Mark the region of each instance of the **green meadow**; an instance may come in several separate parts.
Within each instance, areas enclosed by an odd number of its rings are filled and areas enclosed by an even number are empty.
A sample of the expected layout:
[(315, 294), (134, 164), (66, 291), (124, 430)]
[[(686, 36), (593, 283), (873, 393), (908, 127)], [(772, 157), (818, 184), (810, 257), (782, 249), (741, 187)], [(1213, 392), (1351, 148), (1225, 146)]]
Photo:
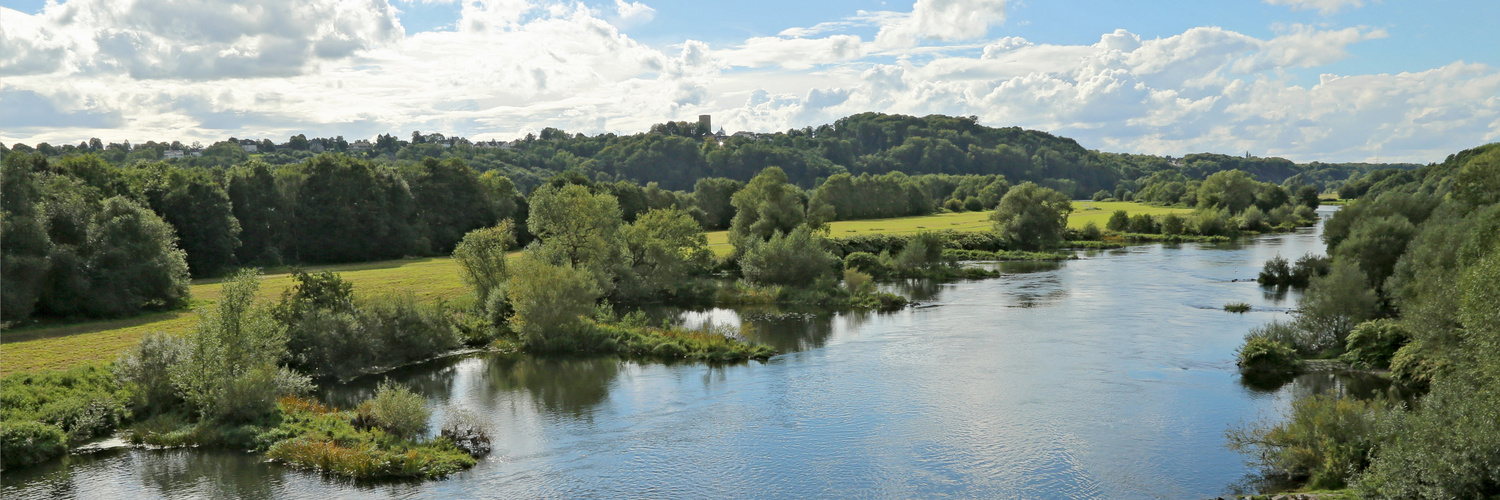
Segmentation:
[[(57, 324), (43, 324), (5, 331), (0, 338), (0, 374), (40, 370), (58, 370), (87, 364), (112, 361), (121, 352), (136, 344), (147, 332), (158, 331), (179, 334), (189, 331), (196, 324), (198, 316), (194, 311), (181, 310), (154, 313), (123, 319)], [(422, 300), (456, 299), (468, 292), (459, 277), (457, 264), (449, 257), (437, 257), (309, 267), (309, 271), (333, 270), (355, 285), (356, 293), (370, 295), (409, 291)], [(843, 237), (864, 234), (908, 234), (936, 230), (981, 231), (990, 229), (989, 212), (963, 212), (887, 219), (839, 221), (830, 224), (830, 237)], [(1114, 210), (1155, 215), (1191, 213), (1191, 209), (1160, 207), (1128, 202), (1076, 201), (1068, 222), (1070, 227), (1080, 228), (1092, 221), (1102, 228)], [(292, 283), (289, 269), (269, 269), (260, 290), (262, 300), (276, 300)], [(195, 280), (191, 287), (194, 308), (211, 305), (219, 298), (220, 280)], [(725, 230), (707, 233), (709, 246), (716, 254), (727, 255), (731, 250)]]

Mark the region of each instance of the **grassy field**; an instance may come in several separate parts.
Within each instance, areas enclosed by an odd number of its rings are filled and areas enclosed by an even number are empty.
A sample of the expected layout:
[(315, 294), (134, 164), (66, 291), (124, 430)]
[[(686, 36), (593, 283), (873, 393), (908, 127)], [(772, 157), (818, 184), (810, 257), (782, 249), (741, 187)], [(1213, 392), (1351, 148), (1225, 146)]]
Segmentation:
[[(0, 337), (0, 373), (67, 368), (89, 363), (109, 361), (153, 330), (174, 333), (188, 332), (195, 324), (199, 315), (192, 311), (170, 311), (124, 319), (52, 325), (41, 325), (6, 331)], [(454, 260), (444, 257), (311, 267), (311, 271), (332, 270), (340, 273), (355, 285), (356, 294), (369, 294), (410, 291), (423, 300), (452, 299), (467, 293)], [(871, 220), (839, 221), (831, 224), (831, 236), (839, 237), (870, 233), (907, 234), (931, 230), (981, 231), (990, 229), (989, 212), (963, 212), (926, 216)], [(1069, 218), (1069, 227), (1082, 227), (1090, 220), (1103, 227), (1114, 210), (1157, 215), (1169, 213), (1189, 213), (1188, 209), (1165, 208), (1126, 202), (1074, 201), (1075, 212)], [(286, 269), (269, 270), (261, 288), (261, 298), (274, 301), (293, 282)], [(220, 295), (220, 280), (198, 280), (191, 287), (194, 307), (204, 307), (212, 304)], [(710, 248), (721, 256), (731, 252), (725, 231), (707, 233)]]
[[(124, 319), (53, 325), (43, 325), (6, 331), (0, 337), (0, 373), (49, 369), (63, 369), (89, 363), (113, 360), (119, 353), (135, 344), (147, 333), (157, 331), (179, 334), (191, 330), (199, 317), (194, 311), (169, 311)], [(451, 258), (425, 258), (330, 266), (310, 267), (312, 271), (333, 270), (354, 283), (356, 292), (364, 295), (411, 290), (420, 299), (452, 299), (467, 292), (460, 280), (456, 263)], [(265, 300), (276, 300), (292, 283), (291, 275), (283, 269), (274, 270), (263, 279), (259, 296)], [(211, 306), (221, 293), (220, 280), (196, 280), (190, 288), (195, 307)]]

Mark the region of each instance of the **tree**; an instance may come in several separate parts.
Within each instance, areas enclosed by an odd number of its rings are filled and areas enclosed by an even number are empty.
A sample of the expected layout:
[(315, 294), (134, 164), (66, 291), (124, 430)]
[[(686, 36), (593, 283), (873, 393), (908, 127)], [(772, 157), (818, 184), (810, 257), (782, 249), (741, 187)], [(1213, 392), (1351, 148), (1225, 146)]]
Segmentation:
[(629, 298), (649, 298), (660, 293), (671, 291), (690, 275), (708, 267), (713, 253), (708, 249), (706, 236), (691, 215), (681, 209), (656, 209), (645, 213), (623, 230), (627, 258), (630, 263), (630, 271), (623, 276), (619, 295)]
[(475, 229), (492, 225), (497, 221), (496, 208), (485, 187), (479, 180), (479, 174), (458, 159), (440, 161), (428, 157), (422, 162), (421, 167), (408, 181), (415, 206), (417, 217), (425, 231), (431, 250), (440, 254), (449, 253), (463, 235)]
[(506, 220), (495, 226), (476, 230), (469, 232), (455, 248), (453, 256), (460, 266), (460, 274), (463, 281), (473, 289), (481, 304), (486, 304), (492, 292), (500, 289), (508, 278), (506, 266), (506, 253), (515, 241), (512, 221)]
[(1418, 229), (1401, 215), (1376, 218), (1363, 218), (1356, 222), (1348, 238), (1342, 241), (1334, 250), (1335, 259), (1354, 263), (1364, 272), (1370, 285), (1378, 290), (1393, 272), (1398, 260), (1405, 251), (1408, 244), (1418, 233)]
[(1317, 208), (1321, 205), (1320, 194), (1317, 188), (1310, 185), (1304, 185), (1297, 188), (1295, 199), (1302, 205), (1311, 208)]
[(1231, 214), (1237, 214), (1243, 211), (1255, 201), (1258, 183), (1245, 172), (1238, 170), (1229, 170), (1215, 173), (1211, 175), (1200, 185), (1197, 196), (1198, 207), (1228, 208)]
[(746, 279), (756, 284), (798, 287), (807, 287), (832, 278), (841, 262), (824, 248), (821, 240), (813, 235), (808, 226), (799, 226), (788, 234), (774, 233), (770, 239), (763, 242), (757, 239), (750, 239), (740, 261), (741, 270)]
[(366, 160), (358, 160), (345, 156), (324, 154), (298, 167), (300, 175), (305, 176), (297, 189), (296, 214), (293, 224), (293, 235), (298, 258), (306, 262), (342, 262), (396, 258), (421, 253), (427, 250), (422, 244), (421, 234), (413, 224), (415, 215), (411, 193), (406, 183), (392, 172), (377, 167)]
[(5, 157), (0, 182), (4, 185), (0, 194), (0, 206), (4, 207), (0, 215), (0, 279), (4, 291), (0, 298), (0, 319), (7, 321), (25, 320), (30, 316), (42, 291), (43, 281), (51, 264), (48, 257), (52, 249), (45, 222), (38, 210), (38, 200), (41, 194), (36, 177), (36, 169), (46, 167), (46, 158), (38, 156), (12, 153)]
[(1026, 182), (1011, 189), (1000, 202), (991, 218), (1000, 237), (1015, 247), (1032, 250), (1046, 248), (1054, 248), (1062, 242), (1068, 214), (1072, 211), (1071, 203), (1067, 196), (1057, 191)]
[(764, 241), (777, 232), (788, 233), (806, 221), (806, 214), (796, 187), (790, 185), (784, 172), (779, 167), (770, 167), (758, 174), (741, 190), (733, 195), (732, 204), (736, 211), (731, 223), (730, 238), (738, 253), (753, 240)]
[(221, 185), (210, 176), (207, 170), (199, 168), (172, 168), (160, 162), (134, 171), (136, 189), (153, 210), (174, 227), (180, 239), (179, 244), (186, 253), (190, 271), (196, 278), (216, 275), (233, 262), (236, 249), (242, 244), (238, 238), (242, 229), (233, 211), (231, 200)]
[(555, 263), (586, 271), (597, 277), (601, 289), (615, 277), (615, 266), (620, 265), (622, 216), (616, 198), (608, 194), (591, 192), (584, 185), (568, 184), (559, 187), (549, 184), (535, 190), (530, 198), (528, 229), (541, 239), (543, 248), (539, 249)]
[(602, 294), (590, 272), (565, 263), (556, 265), (547, 257), (526, 252), (516, 259), (510, 269), (510, 277), (506, 286), (506, 292), (515, 313), (513, 323), (528, 347), (540, 351), (582, 352), (594, 349), (596, 345), (584, 317), (589, 314)]
[(1106, 224), (1106, 228), (1112, 231), (1119, 232), (1125, 232), (1129, 230), (1130, 218), (1128, 213), (1124, 210), (1116, 210), (1111, 215)]
[(235, 254), (237, 262), (244, 264), (257, 263), (268, 265), (280, 265), (282, 261), (282, 247), (287, 244), (291, 207), (276, 183), (271, 167), (261, 162), (252, 162), (246, 165), (233, 168), (228, 173), (226, 192), (233, 210), (233, 215), (240, 227), (239, 239), (240, 245)]
[(93, 316), (121, 316), (134, 314), (143, 309), (177, 307), (188, 300), (188, 267), (184, 252), (176, 247), (176, 240), (171, 227), (147, 209), (124, 197), (114, 197), (104, 201), (87, 232), (87, 239), (82, 252), (87, 264), (86, 291), (73, 290), (74, 298), (83, 300), (83, 312)]
[(1314, 278), (1305, 294), (1298, 301), (1296, 325), (1309, 334), (1309, 347), (1315, 350), (1344, 345), (1347, 336), (1359, 323), (1374, 318), (1378, 310), (1379, 300), (1377, 295), (1368, 285), (1364, 274), (1355, 263), (1337, 258), (1329, 275)]

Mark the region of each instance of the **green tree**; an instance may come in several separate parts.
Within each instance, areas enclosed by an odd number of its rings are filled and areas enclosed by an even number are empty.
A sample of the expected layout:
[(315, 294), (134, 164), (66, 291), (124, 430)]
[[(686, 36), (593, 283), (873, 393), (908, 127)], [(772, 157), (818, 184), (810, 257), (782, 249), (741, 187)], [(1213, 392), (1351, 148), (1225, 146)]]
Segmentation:
[(1000, 237), (1016, 248), (1032, 250), (1057, 247), (1064, 239), (1067, 217), (1073, 207), (1067, 196), (1057, 191), (1026, 182), (1011, 189), (1000, 202), (991, 218)]
[(1116, 210), (1111, 215), (1106, 224), (1106, 229), (1117, 232), (1124, 232), (1128, 231), (1130, 222), (1129, 214), (1124, 210)]
[(691, 275), (707, 268), (712, 259), (712, 252), (708, 249), (706, 236), (691, 215), (681, 209), (654, 209), (643, 214), (623, 231), (630, 271), (623, 277), (619, 295), (629, 298), (648, 298), (661, 293), (671, 291)]
[(301, 181), (297, 188), (296, 215), (293, 226), (298, 259), (307, 262), (341, 262), (386, 259), (418, 254), (427, 250), (421, 240), (421, 232), (414, 227), (415, 212), (409, 186), (391, 171), (377, 167), (368, 161), (340, 155), (322, 154), (299, 166)]
[(0, 296), (0, 319), (7, 321), (25, 320), (30, 317), (42, 292), (43, 281), (51, 264), (49, 255), (52, 251), (52, 243), (48, 235), (45, 219), (38, 209), (40, 187), (35, 177), (37, 167), (45, 168), (46, 157), (13, 153), (6, 156), (3, 162), (3, 172), (0, 176), (0, 206), (4, 207), (0, 215), (0, 268), (0, 284), (4, 291)]
[(1197, 195), (1198, 207), (1227, 208), (1231, 214), (1238, 214), (1251, 205), (1255, 200), (1258, 183), (1245, 172), (1238, 170), (1229, 170), (1215, 173), (1211, 175), (1200, 185)]
[(239, 235), (240, 247), (235, 251), (236, 260), (241, 264), (257, 263), (268, 265), (278, 265), (282, 263), (282, 247), (287, 244), (291, 207), (283, 193), (278, 187), (271, 166), (257, 161), (231, 169), (228, 173), (226, 191), (233, 209), (233, 215), (241, 229)]
[(432, 251), (442, 254), (449, 253), (463, 236), (472, 230), (493, 225), (497, 220), (496, 205), (479, 179), (479, 174), (458, 159), (440, 161), (428, 157), (408, 180), (418, 219), (422, 225)]
[(585, 318), (593, 309), (596, 301), (603, 295), (589, 271), (566, 264), (555, 264), (546, 258), (526, 251), (510, 267), (510, 278), (506, 286), (507, 295), (515, 312), (513, 323), (528, 347), (540, 351), (587, 351), (595, 349), (597, 343)]
[(1405, 251), (1408, 244), (1417, 234), (1417, 228), (1401, 215), (1393, 215), (1388, 217), (1360, 219), (1355, 225), (1349, 236), (1336, 247), (1334, 254), (1336, 259), (1355, 263), (1365, 274), (1369, 285), (1378, 289), (1393, 272), (1398, 260)]
[(1355, 263), (1343, 260), (1336, 260), (1329, 275), (1314, 278), (1305, 294), (1298, 301), (1296, 325), (1310, 335), (1309, 345), (1314, 350), (1321, 350), (1336, 346), (1342, 346), (1350, 332), (1360, 323), (1374, 318), (1378, 311), (1379, 300), (1377, 295), (1368, 285), (1365, 276)]
[(821, 281), (831, 279), (841, 262), (824, 248), (822, 241), (807, 226), (799, 226), (788, 234), (774, 233), (768, 241), (751, 240), (740, 261), (740, 267), (745, 278), (753, 283), (797, 287), (809, 287)]
[(186, 252), (190, 272), (196, 277), (214, 276), (232, 264), (237, 249), (241, 243), (238, 237), (242, 229), (234, 213), (230, 197), (219, 183), (205, 169), (191, 168), (174, 168), (162, 163), (158, 163), (133, 170), (139, 195), (158, 214), (175, 228), (181, 248)]
[(506, 220), (493, 227), (474, 230), (465, 235), (453, 252), (453, 256), (460, 266), (460, 274), (463, 281), (474, 290), (477, 298), (481, 303), (486, 303), (493, 292), (500, 289), (508, 278), (506, 267), (506, 253), (514, 243), (514, 233), (512, 221)]
[(256, 306), (255, 301), (261, 279), (256, 271), (243, 271), (225, 280), (221, 297), (213, 307), (203, 310), (198, 324), (185, 343), (182, 361), (173, 368), (172, 379), (180, 394), (202, 418), (235, 421), (251, 420), (274, 410), (276, 396), (307, 390), (311, 383), (304, 377), (277, 367), (287, 352), (285, 332), (266, 308)]
[(558, 263), (585, 270), (599, 279), (601, 287), (610, 282), (616, 275), (622, 249), (621, 231), (623, 224), (621, 213), (615, 196), (603, 193), (593, 193), (585, 186), (574, 184), (559, 186), (547, 184), (534, 191), (530, 199), (528, 225), (529, 230), (541, 239), (544, 253)]
[(737, 253), (742, 253), (745, 247), (755, 241), (765, 241), (777, 232), (789, 233), (803, 223), (822, 223), (816, 218), (810, 220), (799, 189), (789, 183), (786, 175), (779, 167), (770, 167), (758, 174), (741, 190), (733, 195), (732, 204), (736, 210), (730, 229), (730, 241), (735, 245)]

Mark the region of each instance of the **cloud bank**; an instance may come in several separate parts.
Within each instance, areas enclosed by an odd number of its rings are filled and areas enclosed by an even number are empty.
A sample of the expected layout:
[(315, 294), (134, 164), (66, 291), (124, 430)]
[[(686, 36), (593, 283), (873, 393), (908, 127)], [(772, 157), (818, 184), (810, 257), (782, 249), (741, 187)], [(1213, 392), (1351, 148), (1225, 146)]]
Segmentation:
[[(1288, 71), (1327, 66), (1349, 57), (1349, 46), (1390, 35), (1380, 28), (1291, 24), (1274, 27), (1274, 36), (1260, 38), (1217, 27), (1196, 27), (1164, 38), (1146, 39), (1121, 28), (1087, 45), (1058, 45), (990, 34), (1007, 21), (1005, 0), (917, 0), (907, 12), (860, 12), (851, 17), (717, 47), (690, 39), (664, 46), (647, 45), (621, 32), (624, 27), (650, 22), (658, 12), (642, 2), (618, 0), (597, 10), (582, 4), (503, 0), (464, 0), (453, 30), (408, 33), (388, 0), (280, 0), (247, 5), (226, 0), (203, 0), (170, 8), (148, 1), (73, 0), (31, 15), (5, 8), (0, 20), (0, 141), (74, 143), (92, 136), (113, 140), (217, 140), (228, 136), (284, 138), (295, 133), (360, 137), (422, 129), (479, 138), (512, 138), (547, 126), (583, 133), (643, 131), (652, 123), (710, 114), (726, 129), (767, 131), (821, 124), (857, 112), (973, 115), (986, 125), (1036, 128), (1077, 138), (1086, 148), (1171, 155), (1207, 151), (1283, 155), (1296, 160), (1432, 161), (1459, 149), (1500, 138), (1500, 70), (1459, 60), (1428, 70), (1393, 74), (1323, 75), (1315, 85), (1298, 85)], [(1363, 4), (1358, 0), (1266, 0), (1329, 13)], [(849, 33), (867, 27), (871, 38)]]

